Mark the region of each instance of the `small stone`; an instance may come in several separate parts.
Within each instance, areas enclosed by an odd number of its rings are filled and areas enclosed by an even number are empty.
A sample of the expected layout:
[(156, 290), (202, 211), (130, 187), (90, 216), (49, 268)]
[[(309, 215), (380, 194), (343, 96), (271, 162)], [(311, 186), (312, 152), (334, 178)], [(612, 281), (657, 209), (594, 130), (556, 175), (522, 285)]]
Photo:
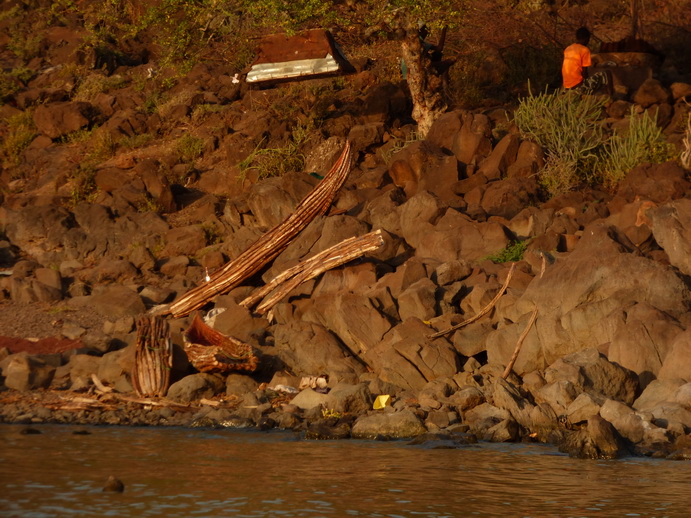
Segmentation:
[(108, 478), (104, 486), (102, 491), (106, 492), (106, 491), (123, 493), (125, 487), (123, 482), (117, 478), (111, 475)]

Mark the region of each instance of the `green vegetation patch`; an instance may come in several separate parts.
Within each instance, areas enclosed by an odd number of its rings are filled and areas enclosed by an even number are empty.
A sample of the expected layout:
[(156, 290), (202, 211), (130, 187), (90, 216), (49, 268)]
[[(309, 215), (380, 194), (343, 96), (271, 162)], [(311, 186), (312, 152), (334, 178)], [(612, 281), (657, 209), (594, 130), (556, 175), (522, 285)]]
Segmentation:
[(629, 129), (624, 133), (610, 133), (605, 130), (603, 120), (604, 98), (593, 95), (581, 95), (577, 93), (556, 91), (551, 93), (532, 94), (522, 99), (514, 114), (514, 121), (521, 132), (522, 137), (540, 144), (546, 152), (546, 163), (539, 177), (541, 185), (552, 196), (566, 192), (582, 184), (601, 185), (612, 190), (636, 165), (645, 162), (660, 163), (672, 158), (673, 153), (655, 119), (646, 113), (638, 115), (632, 110), (629, 116)]
[(0, 156), (5, 164), (10, 165), (15, 165), (19, 163), (22, 154), (36, 136), (36, 129), (33, 120), (33, 114), (31, 109), (12, 116), (7, 119), (7, 133), (0, 145)]
[(193, 162), (202, 155), (204, 148), (204, 140), (191, 134), (187, 133), (177, 140), (174, 145), (174, 152), (180, 161), (186, 163), (191, 163)]
[(516, 262), (522, 260), (528, 245), (529, 239), (524, 241), (512, 241), (502, 250), (485, 258), (493, 262), (498, 264), (510, 262)]

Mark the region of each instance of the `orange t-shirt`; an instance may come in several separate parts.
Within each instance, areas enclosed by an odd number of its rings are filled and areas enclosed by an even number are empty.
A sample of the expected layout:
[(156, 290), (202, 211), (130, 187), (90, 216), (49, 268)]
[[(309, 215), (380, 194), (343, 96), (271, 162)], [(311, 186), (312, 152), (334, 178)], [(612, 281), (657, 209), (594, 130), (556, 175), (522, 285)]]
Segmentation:
[(571, 88), (576, 86), (583, 81), (582, 71), (584, 67), (591, 67), (591, 54), (588, 48), (578, 43), (574, 43), (565, 49), (562, 70), (564, 88)]

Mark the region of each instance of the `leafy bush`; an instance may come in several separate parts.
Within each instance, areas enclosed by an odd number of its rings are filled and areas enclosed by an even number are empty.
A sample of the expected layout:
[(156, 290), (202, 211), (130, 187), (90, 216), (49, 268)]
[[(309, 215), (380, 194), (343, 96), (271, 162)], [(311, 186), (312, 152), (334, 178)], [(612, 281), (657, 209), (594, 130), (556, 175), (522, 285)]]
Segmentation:
[(543, 185), (549, 190), (549, 185), (557, 185), (567, 190), (576, 186), (579, 181), (592, 181), (593, 165), (597, 160), (597, 154), (605, 139), (600, 121), (604, 105), (604, 100), (594, 96), (583, 96), (570, 92), (564, 94), (557, 91), (553, 93), (543, 93), (536, 96), (530, 95), (522, 99), (514, 115), (514, 120), (520, 130), (523, 137), (533, 140), (544, 148), (552, 168), (548, 173), (549, 179), (541, 178)]
[(514, 114), (514, 120), (524, 138), (531, 139), (543, 147), (547, 156), (545, 168), (540, 172), (540, 184), (553, 196), (565, 192), (584, 182), (590, 184), (599, 183), (608, 188), (614, 187), (629, 171), (642, 162), (661, 163), (671, 158), (672, 152), (655, 120), (646, 114), (638, 116), (631, 110), (628, 133), (610, 135), (604, 132), (602, 123), (603, 99), (595, 96), (582, 96), (573, 92), (542, 93), (537, 96), (530, 95), (522, 100)]
[(495, 263), (516, 262), (522, 260), (524, 254), (528, 244), (528, 240), (524, 241), (513, 241), (507, 245), (504, 249), (492, 255), (486, 257), (486, 259), (490, 260)]
[(661, 163), (671, 158), (672, 154), (671, 147), (666, 141), (661, 129), (657, 125), (654, 119), (647, 113), (637, 116), (632, 108), (629, 117), (630, 122), (628, 130), (624, 135), (616, 134), (612, 135), (604, 149), (598, 164), (599, 173), (603, 184), (610, 188), (614, 186), (625, 177), (627, 173), (637, 165), (644, 162)]
[(191, 163), (202, 155), (204, 148), (204, 140), (187, 133), (176, 141), (174, 147), (174, 151), (177, 157), (183, 162)]

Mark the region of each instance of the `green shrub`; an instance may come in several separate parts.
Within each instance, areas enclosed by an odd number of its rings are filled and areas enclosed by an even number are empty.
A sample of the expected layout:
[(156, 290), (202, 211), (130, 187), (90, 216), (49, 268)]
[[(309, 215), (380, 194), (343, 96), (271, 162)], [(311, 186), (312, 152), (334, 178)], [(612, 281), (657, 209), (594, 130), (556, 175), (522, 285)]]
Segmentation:
[(72, 175), (72, 181), (73, 181), (70, 201), (72, 206), (75, 206), (83, 201), (89, 201), (95, 196), (96, 192), (95, 174), (96, 170), (93, 166), (87, 164), (79, 167)]
[(485, 258), (497, 264), (509, 262), (516, 262), (522, 260), (529, 241), (512, 241), (502, 250), (492, 255)]
[(99, 93), (103, 93), (115, 89), (123, 88), (127, 84), (127, 80), (123, 76), (115, 75), (110, 77), (97, 73), (92, 73), (85, 77), (76, 89), (75, 100), (90, 101), (94, 99)]
[(248, 171), (252, 170), (256, 170), (260, 179), (282, 175), (288, 172), (303, 170), (305, 162), (305, 157), (300, 151), (301, 145), (310, 139), (309, 128), (302, 125), (298, 124), (287, 141), (283, 146), (272, 148), (261, 148), (264, 142), (263, 139), (247, 158), (238, 164), (241, 173), (241, 177), (245, 177)]
[(21, 156), (24, 151), (36, 136), (36, 130), (33, 121), (32, 111), (28, 110), (12, 116), (7, 119), (7, 133), (0, 145), (0, 156), (7, 165), (16, 165), (20, 160)]
[(602, 182), (606, 187), (611, 188), (624, 178), (629, 171), (642, 162), (659, 163), (666, 161), (672, 157), (671, 147), (666, 141), (661, 129), (657, 125), (653, 117), (646, 113), (637, 116), (632, 107), (629, 117), (630, 123), (626, 134), (616, 134), (612, 135), (604, 149), (598, 164), (599, 173)]
[(174, 152), (180, 161), (186, 163), (191, 163), (193, 162), (202, 155), (204, 148), (204, 140), (187, 133), (177, 140), (174, 145)]
[(111, 158), (115, 155), (117, 145), (110, 132), (103, 130), (98, 131), (92, 131), (89, 140), (89, 146), (85, 161), (91, 163), (95, 163), (102, 162)]
[(545, 149), (549, 163), (559, 165), (553, 168), (551, 174), (561, 174), (563, 177), (551, 182), (571, 189), (581, 181), (593, 181), (593, 166), (597, 161), (599, 149), (603, 145), (605, 138), (600, 121), (603, 111), (604, 99), (594, 96), (582, 96), (572, 92), (564, 93), (558, 91), (550, 94), (546, 92), (536, 96), (530, 95), (522, 99), (514, 114), (514, 119), (523, 137), (535, 141)]

